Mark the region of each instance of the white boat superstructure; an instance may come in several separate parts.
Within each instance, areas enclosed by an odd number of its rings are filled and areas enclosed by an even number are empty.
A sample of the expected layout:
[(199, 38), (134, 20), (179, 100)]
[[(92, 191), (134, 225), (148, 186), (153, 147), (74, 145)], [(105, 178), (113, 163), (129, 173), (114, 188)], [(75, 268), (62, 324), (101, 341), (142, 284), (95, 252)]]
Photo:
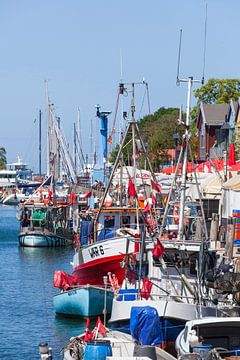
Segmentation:
[(181, 331), (176, 340), (175, 346), (179, 356), (195, 352), (196, 353), (205, 354), (204, 359), (212, 351), (219, 349), (220, 351), (221, 358), (233, 355), (238, 355), (240, 351), (240, 317), (223, 317), (219, 318), (213, 317), (203, 317), (203, 318), (190, 321), (186, 323), (184, 330)]

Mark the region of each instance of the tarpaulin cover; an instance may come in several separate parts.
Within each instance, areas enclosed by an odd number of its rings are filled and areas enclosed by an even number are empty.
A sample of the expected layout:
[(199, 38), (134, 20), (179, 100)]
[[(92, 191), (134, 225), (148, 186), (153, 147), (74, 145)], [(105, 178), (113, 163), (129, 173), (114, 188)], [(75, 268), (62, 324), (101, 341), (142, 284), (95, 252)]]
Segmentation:
[(73, 286), (79, 285), (78, 284), (78, 282), (77, 278), (72, 275), (70, 275), (63, 271), (59, 270), (54, 272), (54, 286), (64, 290), (65, 291), (69, 289)]
[(113, 228), (106, 228), (104, 229), (103, 229), (99, 232), (98, 237), (98, 241), (102, 241), (101, 240), (113, 238), (115, 235), (115, 229)]
[(162, 344), (163, 340), (162, 328), (157, 310), (155, 308), (148, 306), (141, 307), (131, 307), (130, 325), (130, 329), (131, 335), (135, 341), (137, 341), (141, 345), (158, 345)]
[(87, 244), (90, 237), (93, 233), (93, 225), (91, 221), (82, 221), (80, 227), (80, 241), (82, 245), (83, 245)]

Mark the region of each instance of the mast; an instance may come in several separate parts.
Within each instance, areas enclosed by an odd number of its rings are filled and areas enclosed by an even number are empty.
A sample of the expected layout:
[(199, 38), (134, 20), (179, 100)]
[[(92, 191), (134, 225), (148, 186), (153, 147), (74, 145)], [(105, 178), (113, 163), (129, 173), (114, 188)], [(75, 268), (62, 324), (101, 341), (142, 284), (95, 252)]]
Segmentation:
[[(77, 146), (78, 150), (77, 152), (80, 153), (80, 149), (82, 149), (82, 144), (81, 131), (80, 114), (80, 110), (78, 107), (77, 116), (77, 135), (76, 137), (78, 138), (79, 142)], [(78, 171), (80, 174), (81, 168), (81, 166), (79, 162), (78, 163), (78, 168), (77, 166), (76, 171)]]
[(42, 113), (40, 109), (39, 112), (39, 173), (40, 177), (42, 173), (41, 172), (41, 151), (42, 153), (41, 140), (42, 135), (41, 131), (42, 125), (41, 126), (42, 118)]
[(73, 128), (73, 153), (74, 165), (77, 172), (77, 159), (76, 155), (77, 151), (76, 136), (76, 125), (74, 121)]
[(191, 91), (193, 79), (192, 77), (189, 77), (187, 81), (188, 81), (187, 105), (186, 110), (186, 114), (185, 133), (183, 139), (183, 163), (182, 168), (181, 189), (180, 203), (179, 224), (179, 232), (178, 234), (179, 240), (183, 241), (184, 233), (184, 212), (185, 204), (186, 190), (187, 168), (188, 153), (189, 137), (190, 115), (190, 111)]
[(45, 80), (45, 93), (46, 99), (47, 115), (48, 113), (47, 120), (47, 175), (50, 176), (50, 143), (49, 145), (50, 139), (50, 104), (48, 92), (48, 82), (49, 81)]

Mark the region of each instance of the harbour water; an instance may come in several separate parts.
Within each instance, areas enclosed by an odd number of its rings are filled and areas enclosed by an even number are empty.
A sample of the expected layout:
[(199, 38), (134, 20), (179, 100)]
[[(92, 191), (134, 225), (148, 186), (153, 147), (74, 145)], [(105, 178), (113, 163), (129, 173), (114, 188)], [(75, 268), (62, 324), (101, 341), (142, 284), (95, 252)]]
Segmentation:
[(1, 275), (0, 288), (0, 359), (7, 359), (11, 360), (20, 359), (29, 360), (40, 359), (38, 345), (40, 342), (45, 341), (53, 348), (53, 358), (58, 360), (62, 358), (60, 353), (61, 349), (68, 341), (70, 337), (77, 335), (83, 331), (85, 327), (85, 322), (79, 319), (68, 319), (55, 316), (53, 305), (53, 296), (59, 290), (53, 287), (53, 277), (54, 271), (59, 269), (70, 272), (71, 268), (70, 262), (72, 261), (73, 251), (71, 247), (67, 248), (51, 249), (23, 248), (19, 247), (18, 242), (19, 224), (16, 218), (16, 207), (6, 206), (0, 206), (0, 271)]

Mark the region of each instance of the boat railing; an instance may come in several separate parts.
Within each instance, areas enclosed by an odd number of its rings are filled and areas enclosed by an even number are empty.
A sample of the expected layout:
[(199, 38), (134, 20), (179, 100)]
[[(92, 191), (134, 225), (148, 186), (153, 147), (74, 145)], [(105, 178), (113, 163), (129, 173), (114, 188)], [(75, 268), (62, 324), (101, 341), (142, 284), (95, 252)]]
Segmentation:
[[(183, 295), (171, 294), (167, 294), (162, 291), (161, 293), (151, 293), (149, 297), (150, 300), (156, 300), (156, 301), (161, 299), (164, 300), (174, 300), (177, 302), (184, 302), (186, 299), (187, 301), (192, 300), (194, 304), (197, 300), (192, 296)], [(144, 298), (144, 296), (141, 296), (141, 293), (139, 293), (138, 289), (121, 289), (115, 296), (116, 300), (119, 301), (136, 301), (140, 300)]]

